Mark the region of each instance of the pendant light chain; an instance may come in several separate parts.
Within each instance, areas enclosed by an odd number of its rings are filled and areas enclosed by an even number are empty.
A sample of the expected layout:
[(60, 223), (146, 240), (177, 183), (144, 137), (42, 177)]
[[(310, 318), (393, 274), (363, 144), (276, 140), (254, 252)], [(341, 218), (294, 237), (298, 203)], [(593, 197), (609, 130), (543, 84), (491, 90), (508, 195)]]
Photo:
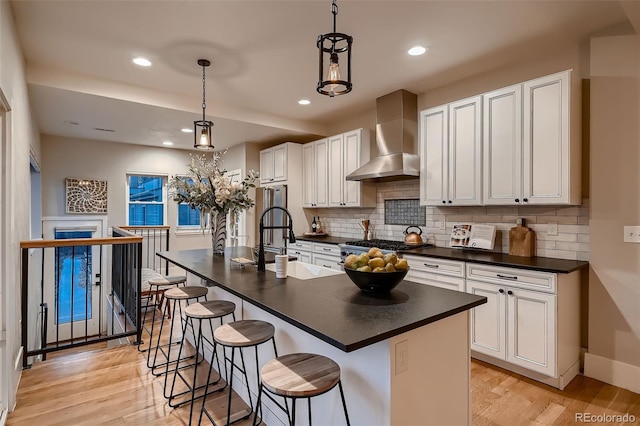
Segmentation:
[(202, 104), (203, 114), (203, 121), (205, 121), (206, 100), (206, 92), (205, 85), (206, 87), (205, 72), (205, 67), (203, 64), (202, 69), (202, 76), (203, 96)]

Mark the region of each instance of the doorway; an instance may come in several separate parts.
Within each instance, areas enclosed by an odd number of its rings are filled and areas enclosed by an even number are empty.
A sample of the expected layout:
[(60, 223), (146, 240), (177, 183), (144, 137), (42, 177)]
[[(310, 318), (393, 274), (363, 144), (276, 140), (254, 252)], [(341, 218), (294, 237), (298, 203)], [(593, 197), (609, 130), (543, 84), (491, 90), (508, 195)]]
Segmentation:
[[(47, 306), (48, 310), (46, 335), (48, 342), (71, 341), (101, 334), (101, 288), (105, 272), (104, 256), (99, 245), (60, 247), (46, 249), (44, 254), (43, 301)], [(66, 218), (43, 218), (43, 235), (45, 240), (81, 238), (104, 238), (106, 218)]]

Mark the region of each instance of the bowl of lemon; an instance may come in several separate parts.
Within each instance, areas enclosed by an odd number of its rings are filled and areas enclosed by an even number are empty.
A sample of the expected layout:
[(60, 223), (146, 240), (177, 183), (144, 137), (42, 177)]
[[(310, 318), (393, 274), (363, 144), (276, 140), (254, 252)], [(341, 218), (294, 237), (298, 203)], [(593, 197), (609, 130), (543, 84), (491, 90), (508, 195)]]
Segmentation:
[(399, 284), (405, 277), (409, 269), (406, 259), (399, 258), (396, 253), (389, 253), (383, 254), (380, 248), (374, 247), (367, 252), (358, 255), (352, 254), (347, 257), (344, 262), (344, 270), (353, 283), (365, 292), (372, 293), (384, 293), (389, 292)]

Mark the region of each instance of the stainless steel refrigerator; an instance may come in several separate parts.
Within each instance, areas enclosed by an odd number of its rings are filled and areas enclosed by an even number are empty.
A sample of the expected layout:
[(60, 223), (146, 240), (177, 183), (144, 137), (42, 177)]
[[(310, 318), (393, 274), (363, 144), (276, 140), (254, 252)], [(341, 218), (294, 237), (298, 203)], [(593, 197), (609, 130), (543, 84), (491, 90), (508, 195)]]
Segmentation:
[[(257, 188), (256, 193), (256, 222), (255, 226), (256, 234), (256, 245), (258, 245), (260, 240), (259, 229), (260, 220), (265, 209), (274, 206), (279, 206), (287, 209), (287, 185), (276, 185), (267, 187)], [(265, 229), (263, 238), (265, 249), (270, 251), (279, 252), (281, 247), (285, 247), (286, 243), (285, 239), (288, 235), (286, 229)], [(282, 210), (276, 209), (268, 212), (264, 217), (263, 224), (269, 226), (287, 225), (287, 220), (286, 216)]]

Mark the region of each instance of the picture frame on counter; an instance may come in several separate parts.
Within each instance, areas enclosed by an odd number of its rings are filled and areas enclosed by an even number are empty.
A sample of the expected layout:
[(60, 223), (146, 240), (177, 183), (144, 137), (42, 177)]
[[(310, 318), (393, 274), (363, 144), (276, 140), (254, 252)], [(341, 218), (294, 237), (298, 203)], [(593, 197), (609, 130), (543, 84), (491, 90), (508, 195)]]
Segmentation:
[(473, 224), (467, 223), (453, 224), (450, 239), (450, 246), (453, 248), (465, 248), (489, 250), (493, 251), (496, 233), (496, 227), (493, 225)]

